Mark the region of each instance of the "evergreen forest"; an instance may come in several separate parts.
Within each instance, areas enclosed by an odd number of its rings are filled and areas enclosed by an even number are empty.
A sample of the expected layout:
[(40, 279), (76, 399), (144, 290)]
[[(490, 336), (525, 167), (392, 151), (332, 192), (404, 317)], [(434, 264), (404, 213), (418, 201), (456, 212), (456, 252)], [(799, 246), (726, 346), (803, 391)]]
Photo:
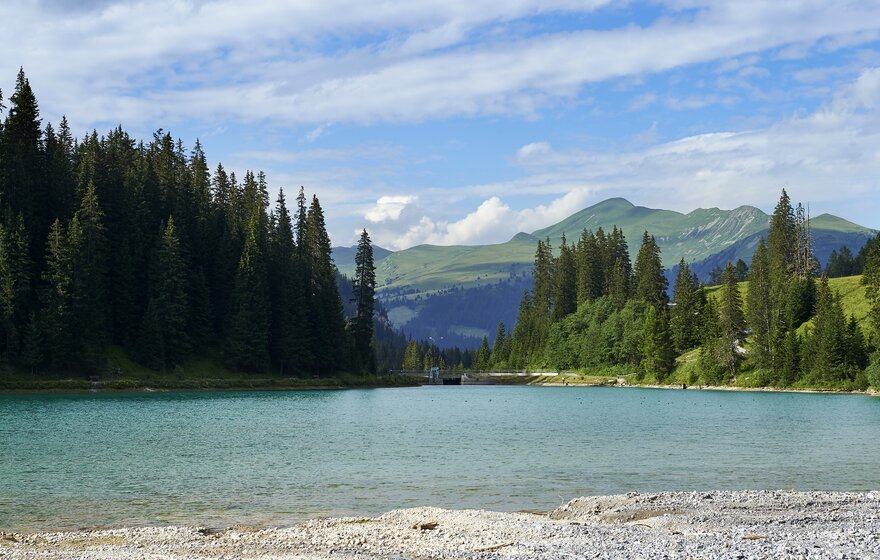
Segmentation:
[[(199, 141), (190, 149), (160, 128), (148, 142), (136, 140), (119, 127), (100, 137), (96, 131), (82, 139), (75, 139), (65, 118), (56, 126), (41, 121), (37, 100), (23, 71), (19, 71), (13, 93), (5, 103), (0, 91), (0, 361), (4, 369), (38, 375), (100, 375), (108, 370), (107, 354), (122, 351), (140, 365), (159, 371), (179, 369), (193, 359), (208, 354), (231, 371), (252, 374), (269, 372), (286, 376), (325, 377), (339, 373), (370, 374), (377, 372), (377, 346), (383, 359), (399, 364), (406, 341), (374, 316), (375, 277), (370, 240), (365, 230), (360, 237), (355, 276), (345, 281), (350, 301), (342, 302), (320, 201), (300, 188), (290, 207), (283, 190), (271, 202), (265, 174), (248, 171), (240, 178), (219, 164), (211, 169)], [(376, 324), (385, 338), (376, 345)], [(347, 317), (343, 305), (351, 303)]]
[[(809, 220), (802, 205), (794, 206), (784, 189), (772, 216), (768, 237), (759, 241), (750, 266), (730, 263), (718, 274), (717, 287), (704, 286), (683, 259), (677, 266), (671, 291), (660, 258), (660, 250), (654, 237), (643, 231), (635, 263), (630, 261), (627, 238), (616, 226), (609, 232), (585, 230), (574, 243), (563, 238), (555, 256), (549, 241), (539, 241), (535, 256), (533, 288), (523, 294), (514, 330), (508, 332), (502, 325), (491, 349), (485, 340), (474, 360), (487, 368), (572, 370), (627, 377), (632, 383), (732, 384), (754, 386), (847, 388), (860, 389), (880, 385), (880, 243), (874, 238), (855, 259), (847, 248), (835, 253), (822, 276), (812, 250)], [(869, 310), (862, 322), (844, 313), (840, 295), (830, 287), (829, 274), (860, 271)]]

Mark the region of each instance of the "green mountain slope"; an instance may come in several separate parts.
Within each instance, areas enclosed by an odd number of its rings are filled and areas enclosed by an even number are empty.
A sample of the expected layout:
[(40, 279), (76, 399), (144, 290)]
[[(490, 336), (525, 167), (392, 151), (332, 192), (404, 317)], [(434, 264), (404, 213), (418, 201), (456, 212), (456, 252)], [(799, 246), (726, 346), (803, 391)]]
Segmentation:
[(703, 259), (740, 240), (766, 229), (769, 225), (769, 216), (758, 209), (750, 206), (742, 206), (732, 210), (721, 210), (717, 208), (701, 209), (685, 214), (667, 210), (651, 209), (633, 205), (624, 199), (617, 198), (607, 200), (583, 210), (552, 226), (537, 231), (532, 234), (539, 238), (549, 237), (556, 245), (564, 232), (569, 239), (577, 237), (584, 228), (595, 230), (600, 226), (607, 230), (615, 224), (626, 234), (633, 256), (637, 251), (641, 234), (646, 230), (655, 236), (663, 254), (664, 265), (672, 266), (682, 258), (690, 262)]
[[(332, 257), (335, 264), (341, 273), (350, 277), (353, 275), (355, 267), (355, 258), (358, 246), (354, 245), (349, 247), (332, 247)], [(373, 244), (373, 254), (374, 262), (381, 260), (393, 253), (389, 250)]]
[(518, 234), (508, 242), (496, 245), (452, 246), (419, 245), (390, 255), (376, 263), (379, 291), (412, 291), (416, 293), (431, 292), (455, 286), (468, 287), (488, 284), (530, 273), (537, 239), (527, 234)]
[[(633, 259), (638, 250), (643, 230), (648, 230), (657, 240), (662, 252), (664, 265), (670, 270), (682, 258), (692, 263), (695, 271), (705, 280), (713, 268), (741, 258), (749, 263), (759, 239), (767, 235), (769, 216), (755, 207), (741, 206), (732, 210), (698, 209), (686, 214), (673, 211), (636, 206), (621, 198), (613, 198), (581, 210), (558, 223), (531, 233), (519, 233), (508, 242), (494, 245), (460, 246), (419, 245), (396, 253), (374, 248), (379, 296), (388, 305), (389, 317), (409, 335), (428, 335), (461, 345), (476, 345), (484, 334), (491, 336), (503, 317), (506, 324), (517, 309), (523, 288), (529, 285), (535, 249), (539, 239), (550, 238), (555, 249), (564, 233), (570, 242), (576, 240), (583, 229), (611, 229), (615, 224), (625, 232)], [(815, 252), (821, 263), (826, 262), (831, 251), (845, 244), (855, 253), (876, 232), (827, 213), (811, 219)], [(442, 309), (474, 308), (477, 303), (486, 308), (511, 310), (507, 315), (476, 316), (465, 322), (450, 323)], [(354, 251), (350, 248), (334, 248), (334, 258), (341, 272), (350, 274), (353, 269)], [(487, 291), (471, 292), (474, 288), (497, 286)]]
[[(647, 230), (658, 240), (665, 267), (670, 268), (683, 259), (698, 264), (697, 271), (704, 276), (717, 264), (724, 265), (728, 259), (749, 261), (759, 238), (766, 235), (769, 224), (769, 216), (753, 206), (741, 206), (732, 210), (698, 209), (686, 214), (637, 206), (622, 198), (613, 198), (584, 209), (558, 223), (530, 234), (520, 233), (506, 243), (494, 245), (462, 246), (442, 246), (420, 245), (376, 259), (380, 291), (428, 293), (454, 286), (470, 287), (489, 284), (529, 271), (538, 239), (550, 238), (555, 248), (564, 233), (571, 242), (585, 229), (597, 230), (600, 226), (608, 231), (616, 224), (626, 235), (633, 259), (638, 249), (642, 232)], [(871, 230), (826, 213), (811, 220), (818, 258), (824, 262), (832, 250), (845, 244), (855, 251), (875, 233)]]

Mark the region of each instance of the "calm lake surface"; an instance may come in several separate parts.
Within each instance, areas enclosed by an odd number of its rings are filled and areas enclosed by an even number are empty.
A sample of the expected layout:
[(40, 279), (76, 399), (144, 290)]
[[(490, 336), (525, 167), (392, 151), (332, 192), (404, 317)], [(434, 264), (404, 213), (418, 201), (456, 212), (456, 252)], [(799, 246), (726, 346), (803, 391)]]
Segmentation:
[(41, 395), (0, 395), (0, 529), (28, 530), (150, 524), (198, 524), (220, 527), (232, 524), (289, 525), (310, 516), (378, 514), (390, 509), (426, 505), (503, 510), (546, 510), (576, 496), (641, 491), (721, 489), (801, 489), (867, 490), (880, 488), (880, 399), (860, 396), (655, 390), (645, 389), (458, 386), (368, 390)]

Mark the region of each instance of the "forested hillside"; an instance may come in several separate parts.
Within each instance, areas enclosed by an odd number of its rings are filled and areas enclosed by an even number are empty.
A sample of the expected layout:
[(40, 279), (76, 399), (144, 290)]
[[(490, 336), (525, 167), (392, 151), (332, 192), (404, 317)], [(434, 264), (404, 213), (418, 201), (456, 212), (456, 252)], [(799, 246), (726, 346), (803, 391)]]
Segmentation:
[[(863, 277), (865, 310), (847, 317), (839, 294), (832, 289), (826, 276), (820, 277), (804, 208), (794, 208), (784, 190), (771, 220), (767, 239), (760, 238), (744, 285), (732, 263), (727, 261), (720, 286), (711, 298), (687, 263), (681, 260), (670, 299), (658, 242), (645, 230), (634, 266), (630, 261), (627, 241), (622, 230), (614, 227), (610, 234), (585, 230), (575, 244), (562, 240), (555, 257), (549, 244), (540, 241), (535, 257), (534, 288), (523, 297), (514, 333), (489, 354), (490, 367), (576, 369), (633, 375), (638, 382), (666, 382), (675, 371), (677, 383), (732, 384), (745, 372), (753, 385), (856, 388), (880, 385), (880, 358), (876, 353), (880, 337), (880, 241), (872, 242), (866, 251)], [(690, 356), (690, 360), (675, 361), (682, 354)]]
[(133, 138), (120, 127), (100, 137), (96, 132), (78, 141), (64, 119), (56, 126), (41, 121), (36, 98), (22, 70), (5, 108), (0, 97), (0, 236), (0, 359), (4, 368), (43, 374), (88, 374), (106, 371), (108, 348), (120, 348), (140, 363), (156, 370), (171, 370), (206, 352), (215, 355), (225, 367), (238, 372), (328, 376), (338, 372), (372, 372), (376, 370), (373, 313), (375, 281), (369, 238), (365, 231), (358, 247), (352, 290), (357, 303), (350, 319), (345, 320), (321, 204), (300, 190), (291, 210), (282, 191), (272, 203), (265, 174), (248, 171), (240, 178), (218, 164), (211, 170), (199, 141), (190, 149), (160, 128), (147, 143)]

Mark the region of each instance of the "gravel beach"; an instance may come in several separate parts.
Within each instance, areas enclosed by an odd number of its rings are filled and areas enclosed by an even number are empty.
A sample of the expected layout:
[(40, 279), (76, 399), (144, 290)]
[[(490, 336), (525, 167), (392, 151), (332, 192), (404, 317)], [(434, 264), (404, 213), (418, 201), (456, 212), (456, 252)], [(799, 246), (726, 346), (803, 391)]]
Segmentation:
[(880, 492), (856, 493), (771, 491), (635, 494), (575, 499), (546, 515), (429, 508), (395, 510), (374, 518), (338, 518), (307, 521), (289, 528), (252, 529), (235, 527), (218, 531), (195, 527), (154, 527), (55, 533), (0, 533), (0, 558), (81, 559), (194, 559), (217, 558), (315, 559), (419, 559), (458, 558), (476, 559), (653, 558), (751, 559), (816, 558), (880, 559)]

